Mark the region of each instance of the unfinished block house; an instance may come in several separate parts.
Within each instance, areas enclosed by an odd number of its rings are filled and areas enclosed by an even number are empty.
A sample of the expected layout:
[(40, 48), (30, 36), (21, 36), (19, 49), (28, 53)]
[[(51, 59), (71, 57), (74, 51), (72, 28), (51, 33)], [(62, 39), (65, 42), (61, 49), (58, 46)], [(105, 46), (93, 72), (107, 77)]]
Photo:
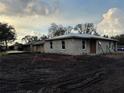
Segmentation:
[(90, 55), (95, 54), (99, 54), (112, 53), (117, 51), (117, 40), (112, 39), (108, 38), (106, 38), (99, 36), (92, 35), (86, 34), (70, 34), (68, 35), (64, 35), (56, 37), (49, 39), (46, 40), (44, 44), (44, 49), (45, 53), (55, 53), (62, 54), (77, 55), (82, 55), (86, 54)]

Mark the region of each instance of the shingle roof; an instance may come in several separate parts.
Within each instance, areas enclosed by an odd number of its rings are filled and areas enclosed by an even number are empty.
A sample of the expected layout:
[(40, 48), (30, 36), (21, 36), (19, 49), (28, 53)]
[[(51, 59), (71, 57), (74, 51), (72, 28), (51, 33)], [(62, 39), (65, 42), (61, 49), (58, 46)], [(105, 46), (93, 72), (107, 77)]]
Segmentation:
[(58, 36), (48, 39), (47, 40), (47, 41), (52, 40), (66, 39), (71, 38), (79, 38), (84, 39), (82, 38), (91, 39), (100, 39), (104, 40), (117, 41), (117, 40), (109, 38), (107, 38), (100, 36), (93, 35), (87, 34), (76, 34), (72, 33), (67, 35)]

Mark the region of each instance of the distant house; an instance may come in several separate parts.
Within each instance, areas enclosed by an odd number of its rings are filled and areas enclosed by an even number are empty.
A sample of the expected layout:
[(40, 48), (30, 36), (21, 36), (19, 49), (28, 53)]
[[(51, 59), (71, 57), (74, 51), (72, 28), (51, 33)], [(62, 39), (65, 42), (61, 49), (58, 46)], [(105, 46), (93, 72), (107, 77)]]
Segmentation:
[(38, 42), (34, 42), (32, 45), (32, 52), (41, 52), (41, 53), (45, 52), (44, 49), (44, 45), (45, 41), (36, 41)]
[(44, 42), (46, 41), (33, 41), (35, 42), (30, 42), (26, 44), (23, 45), (23, 51), (32, 52), (44, 52)]
[(31, 52), (31, 45), (33, 44), (29, 43), (26, 43), (28, 44), (23, 44), (22, 46), (22, 50), (27, 52)]
[(17, 50), (21, 51), (22, 49), (22, 45), (24, 45), (20, 43), (16, 43), (14, 44), (9, 46), (9, 50)]
[(64, 35), (56, 37), (49, 39), (46, 40), (44, 45), (44, 49), (46, 53), (54, 53), (63, 54), (76, 55), (91, 54), (99, 54), (112, 53), (117, 51), (117, 40), (112, 39), (108, 38), (106, 38), (99, 36), (92, 35), (86, 34), (71, 34), (67, 35)]

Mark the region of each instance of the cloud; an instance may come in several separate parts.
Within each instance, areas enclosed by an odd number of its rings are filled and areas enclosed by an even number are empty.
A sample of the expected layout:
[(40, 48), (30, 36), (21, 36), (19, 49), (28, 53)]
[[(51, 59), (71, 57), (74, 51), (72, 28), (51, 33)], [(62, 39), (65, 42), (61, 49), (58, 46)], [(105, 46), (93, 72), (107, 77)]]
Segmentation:
[(22, 15), (20, 16), (27, 15), (50, 15), (55, 13), (59, 11), (59, 9), (58, 2), (54, 0), (49, 3), (44, 0), (0, 0), (0, 5), (2, 5), (1, 8), (2, 6), (2, 11), (0, 8), (0, 13), (10, 15)]
[(3, 13), (7, 11), (7, 8), (4, 4), (0, 3), (0, 13)]
[(51, 23), (55, 22), (57, 24), (62, 24), (66, 26), (66, 24), (70, 24), (71, 25), (73, 23), (77, 24), (80, 23), (81, 19), (80, 18), (78, 19), (68, 19), (70, 20), (64, 19), (61, 15), (57, 14), (59, 15), (55, 15), (45, 16), (37, 15), (33, 16), (35, 15), (18, 16), (14, 15), (16, 16), (2, 15), (0, 17), (0, 22), (5, 23), (7, 23), (11, 25), (16, 29), (17, 37), (17, 41), (19, 41), (20, 43), (21, 39), (22, 38), (26, 35), (32, 35), (41, 36), (43, 34), (47, 34), (48, 32), (48, 28), (49, 28)]
[(103, 18), (99, 24), (98, 22), (97, 29), (99, 32), (99, 33), (103, 35), (103, 34), (107, 35), (112, 36), (120, 34), (124, 34), (124, 12), (121, 10), (117, 8), (113, 8), (109, 9), (104, 15), (103, 13)]
[(61, 9), (59, 5), (60, 4), (60, 0), (0, 0), (0, 22), (7, 23), (11, 25), (13, 25), (16, 30), (18, 38), (17, 39), (19, 40), (26, 35), (32, 35), (32, 33), (39, 36), (42, 34), (47, 34), (48, 32), (48, 27), (49, 27), (51, 23), (55, 22), (56, 24), (71, 25), (77, 24), (82, 22), (86, 20), (86, 18), (82, 19), (80, 18), (76, 18), (70, 19), (64, 18)]
[(54, 17), (50, 17), (40, 16), (22, 16), (24, 17), (16, 16), (17, 17), (13, 16), (6, 16), (4, 15), (0, 17), (1, 22), (3, 23), (7, 23), (11, 25), (16, 29), (17, 37), (18, 41), (22, 40), (20, 39), (22, 38), (26, 35), (34, 35), (41, 36), (42, 34), (46, 34), (47, 32), (46, 30), (45, 32), (43, 28), (51, 24), (52, 22), (58, 20)]
[(47, 34), (45, 33), (49, 32), (44, 30), (45, 26), (47, 28), (52, 22), (56, 22), (57, 20), (57, 15), (59, 15), (59, 0), (47, 0), (49, 1), (43, 0), (0, 0), (0, 22), (7, 23), (11, 25), (16, 29), (17, 37), (17, 41), (21, 42), (21, 38), (22, 38), (26, 35), (34, 35), (41, 36), (43, 34)]

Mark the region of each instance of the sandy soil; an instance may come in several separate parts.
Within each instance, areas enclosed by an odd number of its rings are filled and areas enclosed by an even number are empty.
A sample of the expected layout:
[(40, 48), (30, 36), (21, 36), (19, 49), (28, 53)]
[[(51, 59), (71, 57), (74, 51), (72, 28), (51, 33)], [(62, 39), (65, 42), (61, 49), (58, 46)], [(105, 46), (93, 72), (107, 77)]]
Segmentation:
[(63, 55), (47, 54), (14, 54), (12, 55), (8, 55), (1, 57), (0, 58), (0, 93), (124, 93), (124, 55), (122, 54), (111, 55), (93, 56), (67, 56)]

